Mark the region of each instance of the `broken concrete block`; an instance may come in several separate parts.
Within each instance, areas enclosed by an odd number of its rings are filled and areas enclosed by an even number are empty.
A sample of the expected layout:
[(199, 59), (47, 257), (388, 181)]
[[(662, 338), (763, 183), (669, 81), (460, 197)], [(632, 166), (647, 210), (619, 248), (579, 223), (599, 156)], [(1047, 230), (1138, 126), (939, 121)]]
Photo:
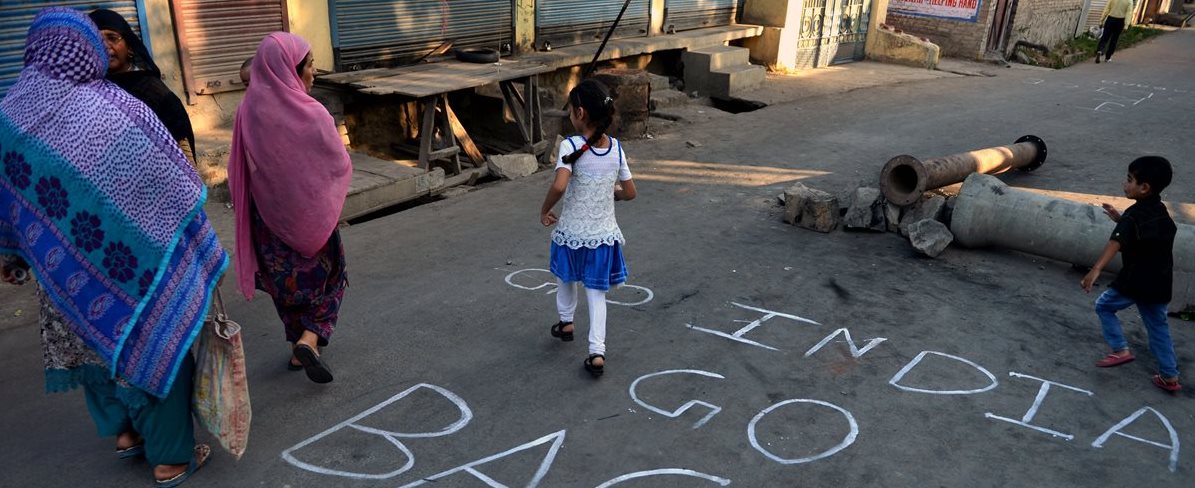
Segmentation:
[(487, 161), (487, 166), (491, 174), (504, 179), (511, 180), (529, 176), (538, 170), (538, 163), (534, 155), (528, 154), (512, 154), (508, 155), (490, 155)]
[(899, 232), (899, 227), (900, 219), (902, 212), (902, 207), (890, 202), (885, 202), (884, 206), (885, 210), (886, 226), (888, 232)]
[(839, 223), (840, 217), (838, 210), (838, 198), (826, 192), (810, 188), (799, 183), (794, 185), (785, 191), (785, 222), (804, 228), (820, 232), (827, 233), (835, 229)]
[(879, 189), (865, 187), (861, 187), (854, 192), (851, 204), (848, 208), (843, 223), (844, 228), (848, 229), (867, 230), (879, 232), (887, 231), (885, 202)]
[(909, 209), (905, 213), (900, 222), (900, 231), (901, 235), (907, 236), (909, 226), (922, 220), (930, 219), (935, 220), (940, 220), (943, 214), (946, 203), (946, 199), (939, 195), (933, 195), (929, 197), (921, 199)]
[(924, 219), (908, 226), (909, 239), (914, 248), (929, 257), (935, 258), (943, 252), (954, 240), (954, 236), (944, 224), (932, 219)]

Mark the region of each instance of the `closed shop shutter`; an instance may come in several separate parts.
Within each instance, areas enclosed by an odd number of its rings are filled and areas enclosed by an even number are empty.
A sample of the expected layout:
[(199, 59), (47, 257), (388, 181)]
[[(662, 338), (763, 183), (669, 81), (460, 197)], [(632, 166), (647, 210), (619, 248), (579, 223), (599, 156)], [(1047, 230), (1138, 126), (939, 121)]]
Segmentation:
[(180, 43), (180, 52), (186, 86), (190, 95), (209, 94), (244, 89), (238, 73), (243, 62), (254, 55), (261, 40), (270, 33), (287, 30), (286, 4), (284, 0), (175, 0), (172, 4), (174, 23)]
[(738, 0), (666, 0), (665, 6), (666, 10), (664, 23), (666, 31), (671, 32), (707, 27), (730, 25), (736, 17), (738, 4)]
[(401, 64), (419, 58), (450, 39), (456, 48), (484, 47), (499, 49), (513, 41), (513, 0), (334, 0), (332, 13), (333, 37), (338, 70), (353, 70)]
[(4, 94), (9, 86), (16, 81), (24, 65), (24, 55), (25, 39), (34, 18), (38, 12), (47, 7), (71, 7), (86, 12), (100, 8), (106, 8), (120, 13), (133, 27), (134, 31), (143, 37), (140, 32), (137, 4), (136, 0), (118, 1), (62, 1), (30, 1), (12, 2), (20, 5), (12, 5), (7, 0), (0, 2), (0, 97)]
[[(615, 20), (625, 2), (624, 0), (538, 0), (536, 21), (537, 45), (542, 49), (546, 43), (554, 47), (566, 46), (592, 42), (600, 42)], [(650, 0), (632, 0), (613, 37), (620, 38), (647, 36), (650, 24)]]

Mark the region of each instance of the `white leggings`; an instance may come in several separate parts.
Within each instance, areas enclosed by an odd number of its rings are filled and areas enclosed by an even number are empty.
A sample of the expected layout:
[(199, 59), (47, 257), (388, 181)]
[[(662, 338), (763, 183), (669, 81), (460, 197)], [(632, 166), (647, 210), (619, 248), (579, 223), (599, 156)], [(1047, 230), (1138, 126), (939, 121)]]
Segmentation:
[[(589, 354), (605, 354), (606, 322), (606, 291), (585, 288), (589, 315)], [(564, 282), (558, 279), (557, 303), (560, 320), (567, 323), (574, 321), (574, 314), (578, 303), (577, 282)]]

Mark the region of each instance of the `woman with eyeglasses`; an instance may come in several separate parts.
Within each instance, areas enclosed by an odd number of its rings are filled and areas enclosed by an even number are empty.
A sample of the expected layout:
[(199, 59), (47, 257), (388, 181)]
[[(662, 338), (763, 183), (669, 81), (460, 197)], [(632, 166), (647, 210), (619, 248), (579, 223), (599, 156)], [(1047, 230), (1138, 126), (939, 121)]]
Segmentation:
[(128, 23), (119, 13), (104, 8), (90, 12), (89, 16), (99, 29), (108, 53), (109, 63), (106, 78), (146, 104), (164, 124), (193, 166), (196, 166), (194, 136), (190, 119), (181, 100), (163, 83), (161, 72), (151, 57), (145, 45)]

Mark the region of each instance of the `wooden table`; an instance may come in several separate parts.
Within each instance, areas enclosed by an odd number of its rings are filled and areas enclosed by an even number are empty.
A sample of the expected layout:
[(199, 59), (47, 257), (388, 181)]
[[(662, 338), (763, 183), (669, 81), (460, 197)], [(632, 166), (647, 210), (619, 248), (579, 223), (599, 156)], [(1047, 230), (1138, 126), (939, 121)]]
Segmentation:
[[(461, 150), (456, 134), (463, 132), (449, 104), (448, 93), (499, 83), (504, 100), (514, 117), (523, 139), (525, 150), (534, 154), (543, 144), (542, 119), (537, 75), (551, 71), (547, 65), (508, 59), (494, 64), (466, 63), (454, 60), (394, 68), (384, 68), (324, 75), (319, 78), (320, 82), (348, 88), (360, 93), (371, 95), (396, 95), (417, 99), (422, 111), (422, 124), (420, 132), (419, 167), (428, 169), (432, 161), (448, 160), (457, 174), (462, 171), (459, 157)], [(433, 145), (437, 128), (447, 146), (434, 150)], [(523, 93), (519, 92), (516, 84), (523, 84)]]

